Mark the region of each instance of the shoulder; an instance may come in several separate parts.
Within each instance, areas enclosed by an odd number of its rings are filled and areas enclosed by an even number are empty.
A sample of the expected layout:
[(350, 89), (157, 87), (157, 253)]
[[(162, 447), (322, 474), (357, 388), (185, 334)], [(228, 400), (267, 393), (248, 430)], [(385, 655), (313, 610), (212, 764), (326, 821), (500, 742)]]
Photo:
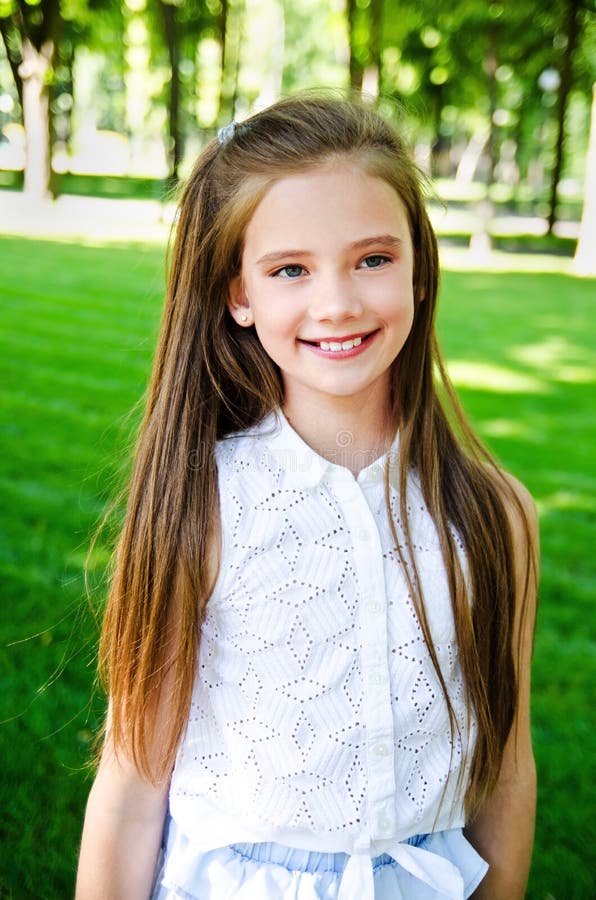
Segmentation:
[(501, 498), (510, 526), (515, 571), (516, 591), (516, 631), (526, 633), (526, 641), (532, 642), (536, 611), (539, 561), (539, 529), (537, 509), (534, 499), (524, 484), (509, 473), (491, 468), (490, 472)]
[(493, 477), (506, 511), (511, 529), (515, 548), (520, 550), (524, 544), (533, 553), (537, 553), (539, 538), (539, 530), (537, 509), (534, 499), (525, 485), (511, 474), (501, 470), (497, 472), (493, 471)]
[(241, 430), (229, 433), (217, 440), (215, 447), (215, 457), (218, 462), (230, 462), (244, 455), (252, 453), (258, 456), (260, 448), (266, 448), (272, 438), (278, 430), (274, 413), (270, 413), (261, 420)]
[(255, 435), (249, 431), (234, 432), (218, 440), (215, 447), (215, 459), (220, 487), (235, 476), (245, 474), (249, 469), (253, 469), (258, 452), (255, 442)]
[(492, 483), (502, 503), (510, 525), (513, 539), (524, 536), (531, 539), (533, 544), (538, 538), (538, 516), (535, 502), (530, 492), (522, 482), (510, 473), (491, 464), (486, 464), (484, 468)]
[(493, 476), (495, 483), (501, 490), (501, 498), (504, 504), (514, 535), (522, 530), (530, 529), (532, 536), (536, 537), (538, 532), (538, 518), (536, 504), (529, 490), (521, 481), (509, 473), (500, 469), (496, 474), (493, 469)]
[(291, 449), (286, 446), (276, 418), (273, 413), (242, 431), (233, 433), (220, 439), (215, 446), (215, 460), (217, 468), (220, 500), (231, 490), (236, 499), (245, 498), (247, 503), (252, 504), (256, 496), (285, 486), (292, 472), (301, 472), (302, 459)]

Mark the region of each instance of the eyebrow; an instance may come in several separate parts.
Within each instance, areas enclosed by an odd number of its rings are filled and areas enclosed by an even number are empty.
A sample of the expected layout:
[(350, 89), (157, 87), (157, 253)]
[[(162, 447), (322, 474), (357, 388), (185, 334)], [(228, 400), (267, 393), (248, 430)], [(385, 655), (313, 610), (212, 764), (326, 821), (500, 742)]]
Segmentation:
[[(402, 239), (396, 236), (387, 233), (368, 237), (358, 240), (348, 246), (347, 250), (362, 250), (372, 246), (381, 246), (393, 249), (398, 249), (403, 243)], [(312, 256), (312, 251), (295, 249), (282, 249), (273, 251), (264, 255), (257, 260), (258, 265), (275, 262), (290, 257), (297, 257)]]

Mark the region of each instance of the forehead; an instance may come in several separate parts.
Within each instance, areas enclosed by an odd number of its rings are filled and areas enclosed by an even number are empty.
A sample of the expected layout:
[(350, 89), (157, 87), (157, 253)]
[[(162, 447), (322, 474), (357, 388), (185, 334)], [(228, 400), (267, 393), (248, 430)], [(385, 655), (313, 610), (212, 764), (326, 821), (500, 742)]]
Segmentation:
[(258, 249), (265, 242), (282, 240), (294, 236), (303, 240), (329, 234), (338, 239), (354, 240), (356, 232), (362, 232), (362, 236), (369, 234), (394, 233), (405, 242), (409, 237), (409, 226), (405, 207), (395, 188), (382, 178), (366, 172), (362, 166), (351, 162), (337, 162), (278, 179), (267, 191), (256, 208), (247, 226), (245, 237), (245, 250)]

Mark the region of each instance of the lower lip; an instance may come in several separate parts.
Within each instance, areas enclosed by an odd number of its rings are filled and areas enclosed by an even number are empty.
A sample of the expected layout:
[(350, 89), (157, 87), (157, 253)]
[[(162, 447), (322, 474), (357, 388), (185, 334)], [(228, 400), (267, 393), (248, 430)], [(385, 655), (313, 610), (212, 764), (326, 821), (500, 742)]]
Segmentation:
[(341, 360), (354, 358), (364, 352), (367, 348), (374, 340), (379, 332), (377, 330), (364, 338), (360, 344), (349, 349), (337, 351), (323, 350), (320, 346), (301, 341), (305, 347), (317, 355), (326, 359)]

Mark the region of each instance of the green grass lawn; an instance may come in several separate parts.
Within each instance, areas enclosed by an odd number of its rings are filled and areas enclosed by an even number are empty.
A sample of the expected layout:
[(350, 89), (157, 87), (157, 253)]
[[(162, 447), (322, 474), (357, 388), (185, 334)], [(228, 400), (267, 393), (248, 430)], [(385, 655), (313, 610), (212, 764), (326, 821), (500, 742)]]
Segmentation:
[[(64, 898), (71, 897), (83, 808), (91, 777), (85, 768), (100, 707), (99, 698), (90, 699), (94, 676), (95, 624), (84, 599), (83, 568), (90, 535), (107, 499), (118, 485), (134, 416), (128, 414), (143, 392), (157, 329), (162, 291), (163, 250), (145, 245), (94, 247), (0, 237), (0, 571), (2, 598), (0, 625), (0, 757), (2, 761), (0, 839), (0, 898)], [(535, 900), (588, 900), (594, 896), (595, 832), (592, 805), (594, 715), (590, 699), (595, 678), (592, 601), (595, 578), (593, 539), (596, 486), (593, 402), (594, 388), (593, 328), (595, 283), (558, 274), (445, 272), (440, 327), (446, 354), (470, 417), (506, 466), (529, 486), (539, 505), (542, 532), (543, 574), (534, 671), (534, 738), (540, 778), (540, 802), (536, 849), (529, 896)], [(101, 546), (95, 555), (98, 575), (106, 558)]]

